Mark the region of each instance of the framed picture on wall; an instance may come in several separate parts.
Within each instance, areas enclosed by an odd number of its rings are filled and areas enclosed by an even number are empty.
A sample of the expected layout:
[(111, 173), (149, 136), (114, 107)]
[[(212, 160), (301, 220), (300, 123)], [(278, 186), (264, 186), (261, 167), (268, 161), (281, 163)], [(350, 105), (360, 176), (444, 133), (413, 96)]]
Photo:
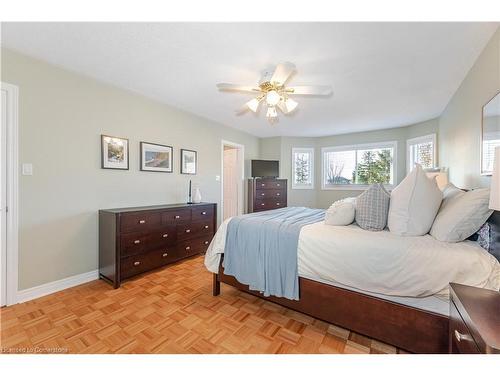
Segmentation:
[(184, 174), (196, 174), (197, 172), (197, 152), (191, 150), (181, 149), (181, 173)]
[(171, 173), (173, 170), (173, 148), (170, 146), (145, 142), (140, 142), (140, 170), (143, 171), (162, 172)]
[(129, 143), (128, 139), (112, 136), (105, 135), (101, 135), (101, 168), (106, 169), (114, 169), (129, 170)]

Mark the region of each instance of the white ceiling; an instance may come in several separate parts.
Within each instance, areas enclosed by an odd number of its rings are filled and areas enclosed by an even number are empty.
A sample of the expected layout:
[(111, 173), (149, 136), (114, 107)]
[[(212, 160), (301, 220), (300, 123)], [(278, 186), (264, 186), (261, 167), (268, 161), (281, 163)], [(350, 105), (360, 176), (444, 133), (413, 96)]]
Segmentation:
[[(499, 23), (3, 23), (1, 41), (3, 46), (92, 77), (148, 96), (185, 110), (261, 137), (284, 135), (289, 136), (320, 136), (404, 126), (439, 116), (497, 27)], [(262, 70), (282, 61), (292, 61), (299, 72), (290, 80), (291, 84), (327, 84), (333, 86), (334, 96), (325, 98), (298, 97), (299, 109), (291, 116), (280, 115), (280, 123), (270, 126), (262, 110), (257, 116), (249, 112), (238, 117), (235, 112), (252, 94), (219, 92), (215, 85), (219, 82), (257, 84)]]

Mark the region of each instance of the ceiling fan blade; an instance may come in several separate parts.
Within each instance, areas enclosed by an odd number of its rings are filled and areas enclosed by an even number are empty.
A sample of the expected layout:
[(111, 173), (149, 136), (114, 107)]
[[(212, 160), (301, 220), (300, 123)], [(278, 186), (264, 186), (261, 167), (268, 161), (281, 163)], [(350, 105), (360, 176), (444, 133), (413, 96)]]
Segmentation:
[(289, 62), (285, 62), (283, 63), (278, 64), (275, 70), (271, 79), (271, 83), (273, 83), (279, 85), (284, 85), (285, 83), (291, 75), (296, 69), (295, 65)]
[(323, 85), (320, 85), (316, 86), (299, 86), (287, 87), (286, 90), (288, 94), (293, 95), (310, 95), (327, 96), (332, 95), (333, 91), (331, 86)]
[(219, 83), (218, 85), (217, 83), (217, 88), (222, 91), (235, 91), (254, 92), (260, 92), (260, 90), (258, 87), (241, 85), (237, 84), (223, 83)]

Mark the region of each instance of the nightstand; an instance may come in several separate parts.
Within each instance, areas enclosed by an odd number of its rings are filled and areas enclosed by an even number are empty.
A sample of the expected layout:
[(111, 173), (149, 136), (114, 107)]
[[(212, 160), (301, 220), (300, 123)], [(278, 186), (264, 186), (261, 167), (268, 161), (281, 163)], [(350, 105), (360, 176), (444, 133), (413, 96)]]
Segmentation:
[(500, 292), (458, 284), (450, 283), (450, 313), (449, 336), (449, 353), (472, 354), (485, 354), (500, 353)]

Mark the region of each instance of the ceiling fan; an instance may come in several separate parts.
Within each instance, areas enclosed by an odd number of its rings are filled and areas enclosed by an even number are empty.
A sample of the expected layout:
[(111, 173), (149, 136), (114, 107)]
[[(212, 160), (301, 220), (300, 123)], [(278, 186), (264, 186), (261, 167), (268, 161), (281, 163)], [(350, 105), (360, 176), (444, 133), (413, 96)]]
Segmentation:
[(277, 107), (286, 115), (294, 111), (299, 104), (289, 96), (299, 95), (328, 96), (332, 94), (332, 90), (331, 86), (322, 85), (316, 86), (294, 86), (288, 87), (284, 85), (290, 77), (296, 70), (295, 64), (289, 62), (285, 62), (277, 65), (274, 71), (265, 71), (257, 86), (252, 86), (224, 83), (217, 84), (218, 89), (222, 91), (232, 91), (253, 92), (258, 95), (246, 103), (242, 109), (236, 112), (241, 113), (251, 109), (255, 114), (258, 110), (260, 104), (263, 100), (267, 106), (266, 116), (271, 123), (278, 121), (278, 116)]

